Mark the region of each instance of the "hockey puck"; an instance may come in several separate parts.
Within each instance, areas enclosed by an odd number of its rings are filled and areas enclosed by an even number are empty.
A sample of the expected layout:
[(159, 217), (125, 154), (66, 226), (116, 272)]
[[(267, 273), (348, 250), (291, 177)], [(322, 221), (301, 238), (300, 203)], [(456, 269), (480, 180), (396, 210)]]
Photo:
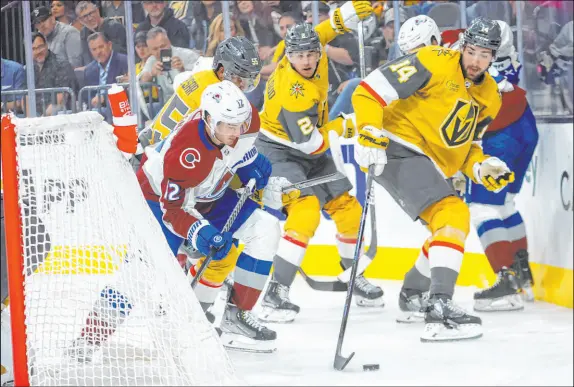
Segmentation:
[(364, 364), (363, 366), (363, 370), (366, 371), (372, 371), (379, 370), (380, 366), (379, 364)]

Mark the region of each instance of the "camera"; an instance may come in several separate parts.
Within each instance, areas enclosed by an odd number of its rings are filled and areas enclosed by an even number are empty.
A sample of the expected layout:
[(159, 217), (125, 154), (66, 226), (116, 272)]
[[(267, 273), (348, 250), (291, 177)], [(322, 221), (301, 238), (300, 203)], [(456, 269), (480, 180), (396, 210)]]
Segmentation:
[(161, 49), (160, 52), (160, 60), (163, 66), (163, 71), (167, 71), (171, 70), (171, 66), (172, 52), (171, 48), (169, 49)]

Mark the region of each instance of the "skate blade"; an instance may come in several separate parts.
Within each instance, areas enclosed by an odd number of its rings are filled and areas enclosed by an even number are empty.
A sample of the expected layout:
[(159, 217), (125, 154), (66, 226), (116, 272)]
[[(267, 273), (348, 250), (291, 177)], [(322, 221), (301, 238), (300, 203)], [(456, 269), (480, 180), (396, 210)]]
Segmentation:
[(424, 313), (420, 312), (408, 312), (402, 311), (396, 319), (397, 324), (398, 323), (405, 324), (416, 324), (423, 323), (424, 321)]
[(355, 295), (355, 302), (357, 306), (366, 307), (384, 307), (385, 305), (384, 301), (382, 296), (378, 298), (374, 299), (370, 299), (357, 295)]
[(447, 326), (442, 323), (426, 323), (423, 333), (420, 338), (421, 342), (445, 342), (467, 340), (480, 338), (483, 334), (482, 329), (482, 325), (478, 324), (465, 324), (457, 326)]
[(521, 294), (515, 294), (493, 299), (487, 299), (475, 300), (474, 307), (474, 311), (485, 312), (512, 311), (524, 310), (524, 306)]
[(229, 332), (222, 332), (222, 333), (220, 338), (225, 348), (243, 352), (264, 353), (271, 353), (277, 350), (276, 344), (276, 340), (255, 340), (242, 335), (237, 334)]
[(298, 313), (292, 310), (280, 310), (270, 307), (263, 306), (260, 313), (257, 315), (258, 319), (265, 322), (274, 323), (289, 323), (293, 321)]
[(0, 365), (2, 373), (1, 374), (0, 381), (0, 385), (3, 386), (13, 386), (14, 384), (14, 376), (12, 371), (4, 367), (4, 365)]

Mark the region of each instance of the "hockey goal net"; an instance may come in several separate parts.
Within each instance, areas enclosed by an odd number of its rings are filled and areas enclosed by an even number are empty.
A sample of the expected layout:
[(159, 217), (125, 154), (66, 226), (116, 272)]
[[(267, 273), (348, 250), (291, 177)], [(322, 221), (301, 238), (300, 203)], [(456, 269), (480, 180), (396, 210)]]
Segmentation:
[(238, 381), (230, 361), (215, 331), (208, 322), (181, 268), (168, 247), (158, 223), (148, 207), (131, 166), (115, 145), (111, 127), (95, 111), (70, 115), (23, 119), (6, 116), (2, 118), (2, 160), (8, 255), (10, 306), (16, 385), (237, 385)]

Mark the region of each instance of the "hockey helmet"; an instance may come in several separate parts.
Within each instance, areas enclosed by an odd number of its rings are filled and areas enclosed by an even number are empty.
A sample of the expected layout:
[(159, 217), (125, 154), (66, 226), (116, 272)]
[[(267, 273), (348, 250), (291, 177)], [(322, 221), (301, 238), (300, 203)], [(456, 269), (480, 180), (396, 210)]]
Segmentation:
[(289, 29), (285, 37), (285, 50), (287, 54), (300, 51), (321, 51), (321, 45), (319, 36), (310, 23), (298, 23)]
[[(250, 125), (252, 116), (252, 110), (251, 105), (247, 98), (240, 88), (230, 81), (224, 80), (221, 82), (213, 84), (206, 87), (202, 94), (200, 105), (201, 116), (208, 127), (212, 136), (215, 136), (215, 132), (217, 125), (221, 122), (234, 125), (242, 125), (241, 133), (246, 132)], [(208, 117), (211, 117), (211, 126), (209, 123)]]
[(259, 82), (262, 65), (257, 49), (251, 41), (244, 37), (239, 36), (226, 39), (219, 44), (216, 49), (213, 60), (213, 70), (218, 71), (221, 65), (224, 69), (223, 78), (236, 83), (239, 77), (242, 85), (242, 91), (247, 92), (251, 91), (256, 88)]
[(501, 29), (501, 43), (497, 55), (499, 57), (507, 57), (511, 56), (511, 54), (515, 52), (513, 41), (514, 39), (512, 31), (509, 25), (505, 21), (499, 20), (495, 20), (499, 25)]
[(409, 19), (401, 25), (398, 38), (398, 44), (401, 50), (404, 54), (408, 54), (412, 50), (422, 45), (427, 46), (432, 45), (433, 38), (435, 39), (438, 46), (442, 44), (440, 31), (435, 21), (431, 18), (425, 15), (419, 15)]
[(484, 48), (491, 49), (493, 52), (493, 56), (495, 56), (500, 47), (502, 38), (501, 35), (502, 33), (499, 24), (495, 21), (482, 17), (480, 17), (473, 20), (470, 26), (466, 30), (463, 37), (464, 45), (469, 44)]

